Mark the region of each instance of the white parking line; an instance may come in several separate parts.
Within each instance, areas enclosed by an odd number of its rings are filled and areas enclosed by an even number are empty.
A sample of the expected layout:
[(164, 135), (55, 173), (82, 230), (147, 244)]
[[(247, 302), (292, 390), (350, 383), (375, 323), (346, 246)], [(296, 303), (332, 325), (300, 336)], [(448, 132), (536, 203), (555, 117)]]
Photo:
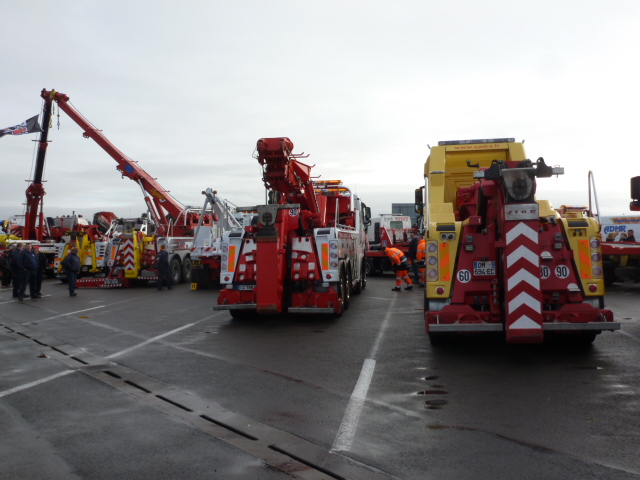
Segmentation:
[(97, 309), (103, 308), (106, 306), (96, 306), (98, 307), (94, 307), (73, 312), (66, 313), (33, 321), (34, 322), (28, 322), (22, 325), (26, 325), (34, 323), (38, 323), (66, 316), (84, 312)]
[(633, 339), (633, 340), (638, 341), (640, 342), (640, 338), (637, 337), (626, 332), (622, 331), (620, 331), (621, 334)]
[(196, 324), (197, 322), (191, 323), (178, 328), (160, 335), (152, 338), (133, 346), (105, 357), (105, 358), (110, 359), (115, 358), (122, 355), (139, 348), (143, 347), (160, 339), (182, 330), (192, 326)]
[(55, 379), (75, 372), (77, 370), (66, 370), (45, 378), (16, 387), (2, 392), (0, 392), (0, 398), (21, 391), (44, 383)]
[(375, 359), (390, 318), (397, 296), (394, 296), (391, 301), (386, 315), (369, 354), (369, 358), (365, 359), (361, 372), (347, 407), (337, 434), (330, 452), (343, 451), (349, 451), (353, 442), (361, 414), (375, 368), (376, 363)]
[[(11, 299), (13, 300), (3, 301), (5, 302), (0, 302), (0, 305), (10, 303), (20, 302), (19, 301), (18, 299)], [(29, 297), (30, 296), (26, 296), (25, 295), (24, 300), (30, 300), (28, 301), (34, 300)], [(43, 295), (41, 298), (51, 297), (53, 295)]]

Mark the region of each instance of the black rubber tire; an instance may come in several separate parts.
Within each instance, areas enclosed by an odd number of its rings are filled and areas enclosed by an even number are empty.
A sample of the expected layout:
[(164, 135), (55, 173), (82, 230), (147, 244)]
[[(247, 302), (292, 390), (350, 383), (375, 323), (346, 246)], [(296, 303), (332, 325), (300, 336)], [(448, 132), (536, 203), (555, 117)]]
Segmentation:
[(192, 275), (193, 271), (192, 267), (192, 263), (191, 259), (187, 257), (187, 258), (184, 259), (182, 266), (182, 277), (181, 279), (183, 283), (191, 284), (192, 280)]
[(360, 279), (361, 287), (361, 291), (363, 291), (365, 290), (367, 285), (367, 281), (365, 269), (364, 265), (363, 265), (361, 273), (361, 281)]
[(232, 318), (236, 320), (247, 320), (255, 318), (257, 314), (255, 310), (229, 310), (229, 312)]
[(371, 259), (365, 259), (363, 263), (364, 263), (364, 272), (366, 276), (374, 275), (373, 274), (373, 263)]
[(604, 276), (604, 280), (605, 286), (609, 286), (614, 283), (615, 283), (616, 279), (615, 266), (614, 262), (610, 261), (604, 261), (603, 264)]
[(361, 268), (360, 277), (356, 284), (354, 288), (353, 293), (357, 294), (361, 294), (362, 292), (366, 287), (366, 278), (365, 269), (366, 261), (364, 261)]
[(343, 272), (341, 275), (341, 279), (344, 286), (343, 288), (344, 294), (344, 310), (348, 310), (350, 305), (351, 293), (351, 276), (343, 270)]
[(345, 296), (345, 291), (343, 277), (344, 279), (342, 272), (341, 272), (339, 280), (337, 287), (338, 293), (338, 300), (339, 304), (337, 306), (336, 316), (340, 318), (346, 309), (344, 300)]
[(182, 274), (182, 269), (180, 263), (179, 257), (173, 257), (170, 263), (170, 269), (169, 274), (171, 275), (172, 283), (173, 285), (177, 285), (181, 282)]
[(452, 342), (454, 338), (454, 334), (448, 333), (429, 333), (429, 340), (431, 345), (436, 346), (446, 345)]

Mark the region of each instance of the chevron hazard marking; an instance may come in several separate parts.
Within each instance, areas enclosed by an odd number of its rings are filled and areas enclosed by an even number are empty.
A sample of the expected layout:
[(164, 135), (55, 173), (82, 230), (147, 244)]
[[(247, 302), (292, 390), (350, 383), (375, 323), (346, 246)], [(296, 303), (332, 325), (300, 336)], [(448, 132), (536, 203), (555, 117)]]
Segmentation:
[(514, 250), (511, 254), (507, 255), (507, 266), (510, 267), (516, 262), (522, 258), (527, 260), (537, 267), (539, 267), (539, 256), (523, 245)]
[(536, 312), (541, 313), (540, 301), (525, 292), (521, 292), (521, 293), (508, 303), (509, 311), (511, 313), (521, 306), (526, 305)]
[(514, 239), (521, 235), (528, 237), (532, 242), (537, 243), (538, 241), (538, 232), (525, 224), (526, 223), (519, 223), (519, 224), (507, 232), (506, 237), (507, 244), (511, 243)]
[(508, 279), (508, 288), (509, 290), (513, 288), (521, 282), (524, 281), (533, 287), (538, 290), (540, 289), (540, 279), (538, 278), (530, 272), (524, 269), (521, 269), (510, 277)]
[(525, 315), (516, 321), (509, 326), (510, 329), (540, 329), (543, 327)]

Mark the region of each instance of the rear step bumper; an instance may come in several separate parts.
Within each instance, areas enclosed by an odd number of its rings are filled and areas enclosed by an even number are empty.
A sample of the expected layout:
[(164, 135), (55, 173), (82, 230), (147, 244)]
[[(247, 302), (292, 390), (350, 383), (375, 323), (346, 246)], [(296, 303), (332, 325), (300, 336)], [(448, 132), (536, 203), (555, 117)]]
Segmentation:
[(331, 307), (330, 308), (310, 307), (290, 307), (287, 309), (288, 313), (326, 313), (331, 314), (335, 313), (335, 309)]
[[(287, 311), (290, 313), (314, 313), (321, 314), (325, 313), (330, 314), (336, 313), (334, 308), (305, 307), (289, 307)], [(245, 303), (243, 304), (236, 304), (216, 305), (212, 306), (214, 311), (232, 310), (257, 310), (257, 304), (253, 303)]]
[[(548, 331), (582, 331), (586, 330), (595, 331), (607, 331), (620, 330), (621, 326), (619, 322), (599, 322), (579, 323), (557, 322), (555, 323), (543, 323), (543, 330)], [(453, 324), (428, 324), (429, 332), (437, 333), (444, 332), (499, 332), (503, 331), (503, 324), (473, 323), (455, 323)]]
[(257, 310), (257, 304), (253, 303), (244, 303), (242, 304), (234, 304), (216, 305), (212, 306), (214, 311), (221, 310)]

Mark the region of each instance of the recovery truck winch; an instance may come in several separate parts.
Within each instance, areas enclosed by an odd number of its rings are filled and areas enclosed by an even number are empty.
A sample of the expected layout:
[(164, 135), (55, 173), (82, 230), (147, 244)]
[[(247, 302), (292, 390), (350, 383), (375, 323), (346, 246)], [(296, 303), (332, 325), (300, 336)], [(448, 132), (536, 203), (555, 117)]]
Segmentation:
[(425, 188), (426, 268), (425, 313), (426, 329), (432, 342), (436, 343), (447, 335), (486, 332), (501, 332), (509, 343), (540, 343), (548, 333), (566, 334), (581, 342), (591, 343), (600, 332), (617, 330), (621, 325), (614, 321), (612, 312), (604, 308), (604, 282), (599, 223), (592, 217), (576, 219), (561, 218), (548, 201), (535, 199), (536, 179), (565, 173), (563, 167), (548, 167), (542, 158), (534, 162), (526, 158), (523, 144), (510, 139), (441, 142), (431, 150), (425, 165)]
[(243, 230), (226, 232), (221, 240), (222, 264), (220, 283), (224, 285), (214, 310), (229, 310), (232, 316), (237, 317), (249, 314), (312, 313), (329, 313), (340, 315), (349, 305), (351, 293), (359, 293), (366, 287), (365, 266), (365, 227), (370, 214), (368, 209), (353, 192), (339, 181), (314, 181), (311, 176), (311, 167), (299, 161), (300, 155), (292, 154), (293, 144), (287, 137), (260, 139), (257, 143), (257, 159), (263, 167), (263, 179), (271, 203), (250, 208), (257, 211), (258, 223)]
[(236, 230), (242, 230), (243, 225), (235, 216), (232, 208), (227, 201), (220, 199), (214, 190), (207, 188), (203, 193), (205, 201), (201, 211), (201, 219), (205, 218), (208, 212), (214, 212), (218, 219), (213, 224), (207, 225), (198, 224), (195, 229), (193, 242), (190, 252), (192, 264), (192, 289), (208, 288), (219, 282), (220, 274), (221, 250), (221, 236), (225, 231)]

